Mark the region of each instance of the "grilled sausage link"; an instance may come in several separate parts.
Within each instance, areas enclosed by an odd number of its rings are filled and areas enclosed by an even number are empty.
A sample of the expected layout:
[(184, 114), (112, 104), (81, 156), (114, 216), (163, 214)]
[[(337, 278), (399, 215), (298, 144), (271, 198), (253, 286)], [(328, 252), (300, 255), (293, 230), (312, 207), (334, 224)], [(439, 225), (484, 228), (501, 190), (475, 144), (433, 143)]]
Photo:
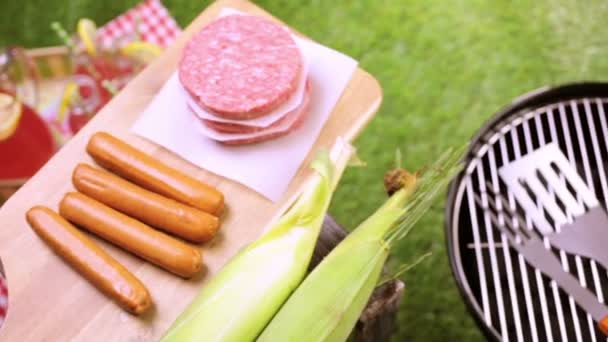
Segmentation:
[(211, 240), (219, 229), (219, 220), (215, 216), (144, 189), (106, 171), (94, 168), (85, 164), (79, 164), (74, 170), (72, 177), (73, 184), (78, 191), (123, 213), (147, 224), (183, 238), (190, 241), (199, 243)]
[(81, 193), (72, 192), (66, 194), (60, 203), (59, 210), (61, 215), (71, 222), (132, 253), (173, 273), (186, 278), (192, 277), (202, 269), (202, 260), (201, 253), (195, 248), (148, 226), (109, 207)]
[(90, 239), (86, 235), (49, 208), (41, 206), (37, 206), (30, 209), (26, 215), (27, 220), (34, 232), (60, 257), (103, 293), (115, 301), (119, 306), (132, 313), (138, 315), (143, 313), (151, 307), (152, 300), (148, 291), (142, 283), (131, 273)]
[(99, 165), (126, 179), (149, 190), (210, 213), (219, 216), (224, 208), (224, 199), (222, 193), (210, 186), (166, 165), (109, 134), (102, 132), (98, 132), (91, 137), (87, 145), (87, 151)]

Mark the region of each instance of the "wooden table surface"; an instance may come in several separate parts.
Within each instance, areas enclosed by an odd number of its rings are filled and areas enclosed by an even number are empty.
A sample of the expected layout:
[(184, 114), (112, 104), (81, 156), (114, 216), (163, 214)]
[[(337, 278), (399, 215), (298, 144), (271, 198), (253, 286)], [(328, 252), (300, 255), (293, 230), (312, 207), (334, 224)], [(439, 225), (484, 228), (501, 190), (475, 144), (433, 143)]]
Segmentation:
[[(244, 245), (257, 238), (271, 221), (280, 214), (302, 187), (310, 172), (306, 167), (314, 151), (321, 147), (329, 148), (338, 135), (352, 141), (372, 118), (379, 107), (382, 99), (381, 87), (373, 77), (361, 69), (357, 70), (306, 160), (294, 179), (282, 200), (272, 203), (241, 185), (192, 165), (160, 147), (129, 132), (131, 126), (175, 69), (183, 46), (193, 34), (215, 18), (223, 7), (230, 7), (257, 15), (271, 16), (253, 4), (243, 0), (220, 0), (210, 6), (194, 20), (173, 46), (141, 73), (29, 181), (0, 208), (0, 253), (7, 276), (9, 291), (8, 315), (0, 332), (0, 341), (156, 341), (189, 303), (209, 278)], [(221, 234), (209, 244), (201, 246), (208, 272), (195, 279), (183, 280), (102, 241), (96, 240), (148, 286), (155, 303), (155, 310), (142, 317), (131, 316), (105, 297), (49, 250), (27, 225), (24, 214), (32, 205), (43, 204), (55, 209), (64, 193), (73, 189), (70, 180), (72, 169), (79, 162), (93, 162), (85, 153), (85, 145), (91, 135), (99, 130), (108, 131), (172, 166), (215, 186), (224, 193), (230, 210), (224, 219)]]

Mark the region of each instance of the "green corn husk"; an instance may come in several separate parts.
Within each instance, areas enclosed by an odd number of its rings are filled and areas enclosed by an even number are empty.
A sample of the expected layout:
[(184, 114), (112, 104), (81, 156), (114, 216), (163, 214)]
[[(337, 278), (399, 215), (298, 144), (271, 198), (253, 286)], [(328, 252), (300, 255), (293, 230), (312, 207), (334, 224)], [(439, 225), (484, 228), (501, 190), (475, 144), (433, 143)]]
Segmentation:
[(317, 173), (290, 209), (260, 238), (242, 250), (207, 284), (185, 312), (181, 314), (164, 336), (161, 341), (233, 341), (237, 342), (252, 341), (257, 337), (288, 297), (304, 278), (328, 207), (335, 187), (347, 163), (354, 151), (353, 147), (339, 140), (332, 150), (333, 164), (327, 153), (319, 154), (311, 166)]
[(448, 151), (418, 180), (406, 182), (404, 187), (397, 191), (371, 216), (341, 242), (307, 277), (287, 301), (259, 337), (258, 342), (280, 341), (335, 342), (347, 340), (358, 319), (380, 278), (383, 267), (393, 245), (405, 237), (412, 227), (431, 205), (436, 197), (459, 169), (460, 153)]

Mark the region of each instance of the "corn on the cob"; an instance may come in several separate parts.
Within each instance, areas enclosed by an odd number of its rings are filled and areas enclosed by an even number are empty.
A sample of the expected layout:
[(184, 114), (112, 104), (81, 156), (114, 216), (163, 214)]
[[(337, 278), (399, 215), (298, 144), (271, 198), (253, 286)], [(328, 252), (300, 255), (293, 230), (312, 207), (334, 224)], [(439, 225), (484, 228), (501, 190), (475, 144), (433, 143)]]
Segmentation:
[(241, 251), (205, 286), (199, 295), (166, 333), (161, 341), (234, 341), (238, 342), (253, 341), (304, 277), (334, 189), (341, 174), (353, 151), (351, 146), (339, 140), (332, 150), (333, 164), (326, 153), (319, 156), (313, 163), (316, 175), (290, 209), (259, 239)]
[(334, 342), (346, 340), (369, 299), (380, 277), (383, 266), (393, 244), (407, 235), (412, 226), (429, 207), (435, 197), (445, 186), (455, 171), (459, 170), (458, 161), (460, 157), (459, 153), (446, 153), (438, 161), (435, 167), (430, 170), (418, 181), (406, 181), (406, 187), (396, 192), (371, 216), (365, 221), (331, 252), (311, 273), (290, 297), (259, 337), (258, 342), (281, 341)]

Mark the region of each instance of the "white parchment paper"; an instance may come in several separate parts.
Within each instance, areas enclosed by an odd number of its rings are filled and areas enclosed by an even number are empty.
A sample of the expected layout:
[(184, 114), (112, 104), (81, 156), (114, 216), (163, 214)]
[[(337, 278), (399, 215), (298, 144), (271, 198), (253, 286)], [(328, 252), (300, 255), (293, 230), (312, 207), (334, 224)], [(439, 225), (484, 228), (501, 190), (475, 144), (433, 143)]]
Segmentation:
[(311, 99), (309, 115), (301, 126), (286, 136), (270, 141), (257, 144), (240, 146), (226, 146), (205, 137), (193, 123), (191, 112), (187, 105), (187, 98), (179, 83), (177, 72), (174, 72), (131, 129), (136, 133), (170, 150), (192, 163), (214, 173), (238, 182), (256, 191), (272, 201), (277, 201), (282, 196), (315, 142), (323, 126), (326, 122), (357, 67), (357, 62), (350, 57), (329, 48), (313, 42), (302, 40), (303, 49), (306, 49), (309, 60), (309, 75), (311, 82)]

